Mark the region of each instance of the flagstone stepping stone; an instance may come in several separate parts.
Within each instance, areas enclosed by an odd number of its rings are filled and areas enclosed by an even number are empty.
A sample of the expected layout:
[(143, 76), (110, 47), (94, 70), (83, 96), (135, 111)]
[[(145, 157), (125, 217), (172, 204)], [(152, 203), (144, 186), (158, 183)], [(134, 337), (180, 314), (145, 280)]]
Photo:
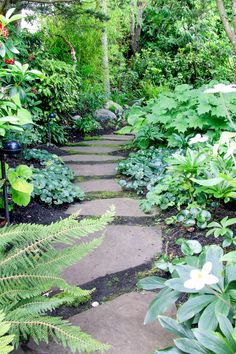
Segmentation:
[(60, 156), (64, 162), (103, 162), (107, 162), (118, 161), (124, 159), (124, 157), (120, 156), (102, 155), (98, 155), (100, 154), (95, 155), (89, 154), (90, 155), (84, 154), (80, 154), (78, 155), (72, 155)]
[(79, 183), (80, 188), (86, 193), (93, 192), (121, 192), (122, 190), (121, 186), (113, 179), (95, 179), (97, 180), (92, 180)]
[(134, 135), (126, 135), (110, 134), (106, 134), (108, 135), (103, 135), (102, 134), (101, 139), (114, 140), (120, 141), (123, 140), (129, 141), (134, 139)]
[[(144, 292), (140, 293), (132, 292), (127, 294), (124, 294), (111, 301), (94, 308), (88, 310), (72, 317), (68, 320), (74, 325), (77, 325), (84, 331), (90, 334), (95, 338), (103, 342), (111, 345), (111, 349), (106, 352), (108, 354), (148, 354), (153, 352), (157, 349), (162, 349), (173, 345), (173, 335), (162, 328), (158, 321), (145, 326), (143, 323), (146, 312), (150, 303), (155, 296), (155, 292)], [(33, 348), (33, 354), (73, 354), (70, 350), (64, 348), (57, 344), (50, 342), (49, 344), (43, 343), (38, 347), (34, 344), (30, 343), (30, 347)], [(176, 310), (173, 305), (165, 315), (174, 317)]]
[[(75, 264), (66, 269), (63, 273), (63, 277), (71, 284), (76, 285), (81, 285), (98, 278), (142, 265), (152, 260), (157, 254), (161, 252), (162, 238), (161, 227), (153, 227), (126, 225), (109, 225), (106, 229), (105, 234), (105, 238), (100, 246), (88, 255)], [(98, 232), (88, 237), (78, 241), (78, 243), (87, 241), (102, 235), (104, 232)]]
[(142, 212), (139, 206), (139, 200), (135, 199), (127, 198), (111, 198), (109, 199), (100, 199), (79, 203), (72, 205), (67, 209), (66, 214), (72, 214), (80, 212), (79, 214), (83, 216), (99, 216), (105, 213), (109, 209), (111, 205), (114, 205), (116, 210), (116, 216), (137, 217), (146, 217), (158, 215), (158, 211), (154, 211), (150, 214), (146, 214)]
[(118, 146), (111, 147), (97, 146), (66, 146), (61, 148), (63, 149), (61, 150), (72, 152), (70, 153), (75, 153), (80, 154), (78, 153), (91, 154), (98, 154), (103, 153), (105, 154), (114, 152), (120, 150), (120, 147)]
[(77, 176), (115, 176), (116, 174), (116, 164), (112, 164), (106, 163), (108, 164), (91, 164), (93, 165), (85, 164), (80, 164), (82, 165), (76, 164), (66, 164), (75, 174)]
[(122, 145), (126, 145), (130, 142), (126, 140), (117, 141), (119, 140), (88, 140), (78, 143), (78, 146), (89, 145), (117, 145), (115, 146)]

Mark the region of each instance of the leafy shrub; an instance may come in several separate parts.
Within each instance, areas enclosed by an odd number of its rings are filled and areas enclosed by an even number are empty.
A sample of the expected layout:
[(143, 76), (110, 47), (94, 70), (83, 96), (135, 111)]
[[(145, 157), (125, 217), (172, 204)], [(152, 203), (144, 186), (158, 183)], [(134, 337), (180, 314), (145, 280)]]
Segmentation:
[[(43, 341), (48, 342), (51, 338), (64, 347), (69, 347), (72, 352), (87, 352), (104, 351), (109, 347), (95, 340), (89, 335), (81, 331), (80, 327), (72, 326), (67, 322), (58, 317), (50, 316), (50, 312), (63, 304), (67, 304), (91, 294), (92, 290), (83, 290), (79, 287), (70, 285), (60, 276), (63, 270), (79, 260), (101, 244), (103, 238), (98, 238), (88, 242), (73, 243), (73, 240), (79, 240), (97, 231), (103, 230), (113, 218), (114, 212), (111, 210), (101, 217), (94, 219), (85, 219), (79, 222), (73, 216), (50, 225), (21, 224), (0, 229), (0, 267), (1, 271), (0, 294), (1, 309), (6, 313), (5, 322), (9, 329), (9, 334), (14, 336), (13, 344), (17, 349), (22, 339), (28, 339), (31, 335), (36, 343)], [(63, 249), (55, 248), (56, 241), (70, 246)], [(52, 289), (61, 289), (58, 297)]]
[(123, 179), (119, 182), (122, 187), (126, 189), (130, 189), (134, 190), (139, 194), (144, 194), (147, 190), (151, 190), (153, 186), (159, 182), (163, 177), (166, 170), (167, 164), (166, 160), (174, 150), (168, 149), (157, 149), (153, 147), (147, 150), (140, 150), (136, 152), (129, 155), (128, 159), (119, 162), (117, 170), (119, 174), (127, 176), (127, 179)]
[(206, 236), (212, 235), (213, 234), (216, 238), (219, 237), (223, 237), (224, 239), (222, 246), (227, 247), (231, 245), (231, 244), (236, 245), (236, 237), (234, 237), (234, 233), (232, 229), (229, 227), (236, 224), (236, 218), (231, 218), (225, 217), (219, 222), (213, 222), (209, 223), (207, 227), (210, 229), (207, 233)]
[[(145, 106), (133, 106), (130, 111), (128, 117), (128, 122), (129, 126), (121, 130), (121, 132), (132, 132), (136, 134), (137, 141), (145, 139), (145, 148), (161, 141), (169, 141), (170, 145), (177, 140), (172, 135), (184, 134), (184, 136), (188, 136), (197, 132), (206, 132), (211, 136), (219, 136), (222, 130), (230, 129), (225, 110), (220, 100), (213, 95), (204, 94), (205, 86), (198, 89), (194, 89), (189, 85), (180, 85), (172, 92), (161, 93), (157, 98), (149, 100)], [(228, 95), (227, 102), (229, 109), (235, 118), (236, 106), (235, 96)], [(151, 129), (146, 138), (145, 137), (145, 132)]]
[(34, 186), (34, 190), (31, 197), (39, 197), (41, 201), (42, 201), (48, 204), (55, 204), (57, 205), (65, 203), (71, 203), (77, 198), (83, 201), (84, 197), (84, 194), (79, 187), (73, 184), (74, 174), (69, 168), (65, 166), (63, 162), (57, 155), (51, 154), (45, 150), (32, 149), (25, 152), (25, 158), (29, 160), (33, 159), (40, 160), (40, 162), (44, 167), (43, 169), (33, 168), (32, 183)]
[(44, 114), (44, 118), (47, 119), (48, 113), (55, 112), (62, 120), (64, 115), (72, 114), (76, 112), (76, 108), (79, 97), (79, 92), (81, 81), (78, 74), (73, 66), (64, 62), (57, 60), (52, 60), (46, 59), (39, 63), (40, 67), (46, 77), (41, 81), (39, 85), (35, 85), (38, 92), (37, 98), (42, 102), (40, 106)]
[[(64, 145), (67, 141), (67, 135), (65, 130), (65, 126), (63, 125), (58, 124), (56, 121), (52, 121), (50, 125), (51, 137), (51, 142), (60, 145)], [(49, 138), (48, 133), (48, 122), (43, 122), (42, 124), (37, 126), (37, 131), (43, 143), (48, 143)]]
[(76, 129), (83, 134), (87, 134), (91, 132), (93, 132), (102, 128), (101, 124), (94, 119), (92, 115), (87, 115), (79, 119), (77, 119), (75, 123), (75, 129)]
[[(231, 291), (235, 278), (234, 265), (224, 266), (222, 262), (223, 251), (219, 246), (211, 245), (198, 257), (193, 256), (186, 259), (187, 265), (176, 265), (171, 275), (171, 279), (167, 280), (165, 278), (153, 277), (149, 277), (145, 278), (138, 283), (140, 287), (147, 290), (161, 289), (151, 304), (145, 319), (145, 323), (149, 323), (153, 321), (167, 309), (171, 304), (175, 303), (182, 293), (186, 293), (188, 297), (186, 301), (178, 308), (177, 317), (179, 323), (184, 323), (188, 321), (190, 325), (197, 321), (199, 329), (216, 330), (219, 321), (217, 316), (218, 312), (232, 319), (230, 310), (234, 303), (235, 299), (234, 293)], [(199, 290), (194, 288), (190, 289), (185, 286), (186, 282), (190, 277), (191, 271), (196, 268), (201, 269), (206, 262), (212, 262), (212, 273), (219, 280), (218, 284), (209, 286), (206, 283), (204, 287)]]

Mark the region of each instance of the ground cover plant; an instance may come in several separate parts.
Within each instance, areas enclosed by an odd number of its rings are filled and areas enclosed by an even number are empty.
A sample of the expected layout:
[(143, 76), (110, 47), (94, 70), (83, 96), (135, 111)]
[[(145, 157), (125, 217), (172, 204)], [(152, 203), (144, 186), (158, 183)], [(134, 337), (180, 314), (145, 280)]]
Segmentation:
[(43, 202), (50, 205), (52, 204), (59, 205), (65, 203), (72, 203), (75, 199), (84, 200), (84, 194), (78, 185), (77, 186), (72, 183), (74, 179), (74, 173), (69, 168), (65, 166), (62, 160), (56, 154), (52, 154), (45, 150), (32, 149), (30, 150), (26, 150), (24, 157), (28, 160), (34, 160), (39, 161), (43, 168), (33, 168), (32, 173), (32, 183), (34, 187), (32, 194), (32, 198), (38, 197)]

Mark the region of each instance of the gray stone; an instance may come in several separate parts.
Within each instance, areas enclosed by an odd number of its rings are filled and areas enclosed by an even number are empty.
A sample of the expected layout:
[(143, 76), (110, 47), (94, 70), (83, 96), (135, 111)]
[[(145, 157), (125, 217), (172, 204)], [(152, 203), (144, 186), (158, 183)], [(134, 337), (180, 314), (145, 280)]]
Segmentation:
[(94, 112), (94, 118), (98, 121), (102, 123), (112, 121), (110, 122), (118, 120), (116, 114), (111, 111), (107, 109), (99, 109)]
[(120, 116), (123, 114), (124, 110), (122, 106), (113, 101), (110, 100), (105, 103), (104, 108), (111, 111)]
[(126, 135), (112, 134), (109, 134), (101, 136), (103, 139), (112, 140), (122, 141), (123, 140), (127, 141), (132, 140), (134, 139), (134, 135)]
[(121, 186), (113, 179), (95, 179), (97, 180), (92, 180), (79, 183), (80, 188), (86, 193), (93, 192), (121, 192), (122, 190)]
[[(81, 313), (70, 318), (70, 322), (75, 325), (79, 325), (82, 330), (87, 332), (100, 341), (111, 345), (111, 349), (106, 352), (108, 354), (148, 354), (153, 352), (157, 349), (162, 349), (173, 345), (173, 335), (162, 328), (160, 324), (156, 321), (151, 324), (145, 326), (143, 322), (148, 306), (156, 294), (152, 292), (145, 292), (139, 293), (133, 292), (131, 293), (122, 295), (111, 301)], [(71, 354), (71, 351), (51, 342), (48, 344), (43, 343), (38, 347), (30, 342), (30, 347), (35, 348), (34, 354)], [(176, 310), (173, 305), (165, 315), (175, 317)]]
[[(81, 285), (103, 276), (115, 273), (144, 264), (154, 258), (157, 254), (161, 252), (162, 240), (161, 228), (155, 227), (134, 226), (126, 225), (111, 225), (106, 228), (105, 237), (101, 246), (100, 246), (87, 256), (81, 259), (78, 263), (71, 266), (64, 271), (63, 276), (70, 284)], [(89, 236), (89, 238), (83, 238), (83, 242), (90, 240), (103, 234), (103, 231)]]
[(155, 210), (150, 214), (146, 214), (142, 212), (139, 206), (139, 200), (128, 198), (111, 198), (109, 199), (99, 199), (76, 204), (72, 205), (67, 209), (66, 214), (70, 214), (77, 213), (80, 211), (80, 215), (85, 216), (99, 216), (105, 213), (109, 209), (111, 205), (114, 205), (116, 210), (116, 216), (137, 217), (145, 217), (159, 215)]
[(105, 154), (114, 152), (120, 150), (120, 147), (116, 146), (112, 147), (94, 146), (64, 146), (66, 147), (62, 147), (62, 150), (78, 153), (93, 154), (98, 154), (103, 153)]
[(65, 164), (74, 172), (76, 176), (115, 176), (116, 174), (116, 164), (112, 163), (112, 164), (107, 163), (103, 164), (91, 164), (93, 165), (85, 164), (80, 164), (82, 165), (76, 164), (67, 164), (69, 163)]
[(104, 140), (100, 139), (102, 140), (87, 140), (80, 143), (78, 145), (80, 144), (82, 146), (83, 144), (90, 145), (115, 145), (119, 146), (120, 145), (124, 145), (128, 144), (128, 141), (123, 140), (119, 141), (115, 140), (111, 141), (113, 140)]
[(71, 118), (76, 122), (77, 121), (79, 121), (83, 118), (79, 115), (76, 115)]
[(94, 162), (109, 162), (118, 161), (124, 159), (124, 157), (120, 156), (102, 155), (98, 155), (100, 154), (95, 155), (89, 154), (90, 155), (84, 154), (80, 154), (78, 155), (72, 155), (60, 156), (64, 162), (89, 162), (87, 163)]

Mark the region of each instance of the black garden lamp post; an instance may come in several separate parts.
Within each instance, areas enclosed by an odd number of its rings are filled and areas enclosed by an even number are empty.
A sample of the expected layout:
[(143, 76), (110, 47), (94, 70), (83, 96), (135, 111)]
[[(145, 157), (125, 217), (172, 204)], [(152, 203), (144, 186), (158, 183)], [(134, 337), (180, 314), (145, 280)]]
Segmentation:
[(54, 113), (50, 113), (48, 116), (48, 145), (51, 145), (51, 122), (56, 116), (56, 114)]
[(19, 154), (21, 151), (21, 146), (18, 142), (14, 141), (7, 141), (3, 143), (3, 147), (0, 149), (1, 167), (2, 179), (4, 180), (3, 187), (3, 193), (4, 207), (5, 219), (7, 224), (9, 224), (10, 220), (9, 214), (8, 203), (8, 196), (7, 179), (5, 165), (5, 159), (6, 155), (10, 157)]

